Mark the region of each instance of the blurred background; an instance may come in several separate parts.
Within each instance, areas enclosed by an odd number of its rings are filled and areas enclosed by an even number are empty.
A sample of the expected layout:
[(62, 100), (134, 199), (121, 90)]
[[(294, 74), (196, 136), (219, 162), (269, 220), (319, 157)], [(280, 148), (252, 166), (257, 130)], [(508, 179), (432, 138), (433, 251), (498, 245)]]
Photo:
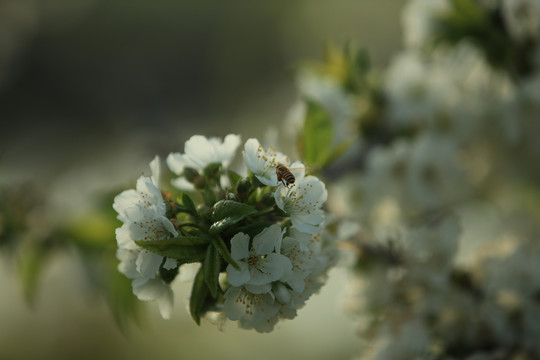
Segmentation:
[[(183, 143), (192, 135), (223, 136), (229, 133), (240, 133), (244, 139), (255, 136), (261, 138), (269, 125), (280, 126), (288, 109), (296, 97), (294, 70), (305, 61), (321, 59), (325, 44), (333, 43), (340, 47), (349, 41), (368, 49), (376, 65), (384, 65), (401, 47), (400, 13), (404, 0), (321, 1), (178, 1), (21, 0), (0, 0), (0, 179), (4, 199), (22, 182), (41, 195), (47, 211), (34, 217), (43, 227), (94, 206), (98, 195), (131, 186), (154, 156), (183, 150)], [(363, 346), (340, 303), (347, 283), (345, 269), (334, 269), (320, 295), (313, 297), (295, 320), (281, 323), (273, 333), (264, 335), (236, 329), (236, 325), (225, 326), (224, 333), (206, 322), (197, 328), (185, 309), (189, 286), (176, 284), (176, 308), (172, 321), (162, 321), (154, 305), (147, 306), (138, 326), (117, 327), (103, 297), (93, 292), (77, 253), (62, 252), (49, 259), (39, 282), (33, 306), (27, 306), (20, 284), (17, 259), (0, 255), (0, 359), (88, 359), (92, 358), (137, 359), (171, 357), (191, 359), (274, 358), (349, 359)]]

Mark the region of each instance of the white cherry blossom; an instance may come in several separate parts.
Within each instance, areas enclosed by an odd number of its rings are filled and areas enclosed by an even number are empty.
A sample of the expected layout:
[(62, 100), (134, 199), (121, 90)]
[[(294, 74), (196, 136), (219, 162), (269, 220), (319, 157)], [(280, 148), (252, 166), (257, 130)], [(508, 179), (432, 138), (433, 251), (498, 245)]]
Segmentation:
[(113, 207), (118, 213), (118, 219), (124, 222), (122, 226), (116, 229), (116, 237), (118, 246), (117, 257), (120, 261), (118, 270), (132, 280), (133, 293), (142, 301), (157, 301), (163, 318), (169, 318), (172, 308), (172, 290), (157, 275), (162, 262), (165, 269), (174, 269), (177, 265), (174, 259), (167, 259), (163, 257), (137, 246), (136, 241), (155, 240), (163, 240), (178, 236), (173, 224), (165, 217), (166, 209), (161, 192), (157, 186), (159, 179), (159, 160), (157, 156), (151, 163), (152, 177), (143, 176), (138, 179), (136, 189), (127, 190), (115, 197)]
[[(292, 228), (289, 235), (283, 239), (281, 250), (281, 253), (289, 258), (292, 264), (292, 271), (282, 278), (281, 280), (289, 285), (291, 289), (299, 293), (303, 291), (305, 287), (305, 279), (311, 272), (315, 266), (316, 259), (312, 250), (308, 246), (310, 240), (312, 235), (303, 233), (293, 228)], [(280, 293), (285, 294), (282, 288)], [(287, 301), (281, 301), (284, 304), (289, 302)], [(279, 300), (278, 293), (275, 293)]]
[(540, 37), (540, 2), (537, 0), (502, 0), (502, 14), (510, 34), (515, 40), (520, 41), (531, 39), (536, 39), (537, 41)]
[(285, 155), (277, 151), (272, 147), (264, 149), (257, 139), (251, 138), (246, 141), (242, 154), (247, 167), (257, 178), (262, 184), (269, 186), (277, 186), (278, 182), (275, 167), (279, 163), (289, 166), (290, 162), (289, 158)]
[[(167, 163), (172, 172), (178, 175), (182, 175), (185, 167), (189, 167), (198, 170), (202, 170), (208, 165), (212, 163), (221, 163), (223, 167), (228, 167), (233, 159), (237, 149), (240, 144), (241, 138), (239, 135), (229, 134), (222, 140), (215, 137), (207, 138), (201, 135), (195, 135), (186, 141), (183, 154), (178, 152), (170, 153), (167, 158)], [(172, 181), (174, 186), (182, 190), (193, 190), (193, 185), (184, 178), (180, 177)]]
[(228, 289), (224, 296), (224, 312), (228, 319), (233, 320), (238, 320), (240, 326), (247, 329), (254, 328), (260, 331), (265, 331), (260, 327), (264, 327), (266, 321), (271, 318), (279, 311), (281, 304), (276, 301), (274, 295), (270, 292), (259, 294), (250, 293), (246, 288), (233, 286)]
[(299, 179), (290, 187), (280, 186), (275, 193), (275, 200), (278, 207), (291, 216), (291, 221), (294, 226), (302, 232), (313, 234), (317, 233), (321, 231), (321, 224), (324, 220), (324, 213), (321, 207), (327, 200), (327, 191), (324, 183), (314, 176), (307, 176)]
[[(117, 251), (117, 258), (121, 261), (117, 269), (127, 277), (133, 280), (132, 283), (133, 292), (139, 300), (146, 301), (157, 301), (162, 317), (166, 319), (170, 318), (173, 305), (173, 293), (169, 286), (158, 277), (156, 276), (163, 259), (163, 257), (140, 248), (136, 249), (128, 249), (120, 247)], [(171, 259), (167, 259), (164, 264), (164, 268), (168, 270), (175, 268), (177, 265), (175, 260)]]
[(230, 284), (234, 286), (243, 286), (252, 293), (260, 294), (269, 292), (271, 289), (271, 283), (285, 276), (291, 271), (292, 265), (289, 258), (279, 253), (281, 246), (283, 232), (278, 225), (272, 225), (254, 237), (251, 247), (249, 236), (243, 233), (236, 234), (231, 240), (231, 253), (232, 257), (240, 267), (240, 271), (236, 270), (233, 266), (228, 265), (227, 270), (227, 278)]

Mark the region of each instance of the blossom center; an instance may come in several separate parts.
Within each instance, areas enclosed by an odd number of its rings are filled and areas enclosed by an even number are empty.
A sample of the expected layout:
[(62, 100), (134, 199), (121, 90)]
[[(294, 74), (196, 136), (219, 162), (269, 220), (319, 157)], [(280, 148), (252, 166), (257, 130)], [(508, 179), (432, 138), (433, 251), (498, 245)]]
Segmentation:
[(263, 270), (261, 269), (268, 260), (267, 256), (263, 255), (251, 255), (246, 259), (246, 263), (250, 266), (253, 267), (262, 273), (263, 273)]

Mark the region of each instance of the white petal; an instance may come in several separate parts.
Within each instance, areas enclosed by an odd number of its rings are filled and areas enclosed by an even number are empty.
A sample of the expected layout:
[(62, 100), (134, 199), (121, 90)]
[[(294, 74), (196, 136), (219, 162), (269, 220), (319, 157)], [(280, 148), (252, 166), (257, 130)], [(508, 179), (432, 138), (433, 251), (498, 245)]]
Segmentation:
[(274, 196), (276, 204), (281, 210), (285, 211), (285, 204), (287, 188), (281, 186), (279, 187), (278, 187), (274, 193)]
[(300, 181), (304, 178), (305, 174), (305, 166), (303, 163), (296, 161), (298, 162), (295, 162), (289, 166), (289, 170), (292, 172), (295, 177), (296, 182)]
[(150, 162), (149, 166), (151, 170), (152, 174), (151, 178), (153, 182), (156, 186), (159, 186), (160, 179), (161, 173), (161, 165), (159, 156), (156, 155), (154, 159)]
[(159, 216), (155, 219), (161, 224), (162, 228), (157, 230), (164, 230), (164, 231), (169, 233), (173, 237), (177, 237), (178, 233), (170, 220), (164, 216)]
[(117, 244), (119, 248), (131, 249), (133, 250), (139, 248), (131, 237), (130, 234), (129, 228), (129, 224), (123, 224), (121, 227), (116, 229), (115, 232), (116, 236)]
[(268, 284), (261, 285), (257, 285), (245, 284), (245, 288), (251, 293), (256, 294), (263, 294), (267, 293), (272, 290), (272, 286), (269, 282)]
[(230, 287), (224, 295), (224, 311), (227, 317), (231, 320), (238, 320), (244, 315), (246, 311), (245, 306), (242, 305), (242, 301), (240, 299), (243, 291), (241, 287)]
[(175, 280), (179, 282), (189, 282), (193, 281), (201, 266), (201, 263), (188, 263), (190, 264), (185, 264), (181, 265), (179, 269), (179, 273)]
[(194, 167), (192, 163), (187, 156), (178, 152), (174, 152), (176, 153), (170, 153), (167, 157), (166, 162), (170, 170), (174, 173), (178, 175), (182, 174), (186, 166), (190, 167)]
[(138, 178), (136, 186), (138, 192), (145, 195), (149, 197), (149, 201), (150, 199), (152, 203), (158, 204), (157, 203), (162, 201), (162, 196), (161, 192), (156, 185), (155, 185), (150, 177), (142, 176)]
[(139, 200), (139, 196), (135, 190), (131, 189), (130, 190), (126, 190), (121, 193), (114, 198), (113, 209), (119, 214), (118, 217), (119, 220), (124, 222), (127, 220), (125, 216), (125, 210), (137, 204)]
[(244, 146), (244, 150), (242, 152), (243, 157), (246, 164), (247, 168), (255, 174), (263, 174), (265, 161), (260, 157), (259, 152), (260, 144), (258, 140), (254, 138), (249, 138), (246, 142)]
[(326, 202), (328, 194), (324, 183), (314, 176), (308, 176), (302, 180), (302, 184), (310, 186), (310, 191), (306, 193), (309, 194), (309, 201), (317, 201), (321, 204), (319, 206)]
[(289, 304), (291, 301), (291, 295), (289, 289), (288, 289), (281, 283), (277, 283), (274, 287), (273, 292), (277, 300), (282, 304)]
[(264, 174), (266, 175), (255, 175), (259, 181), (263, 184), (267, 186), (271, 186), (273, 187), (279, 185), (279, 184), (277, 180), (277, 176), (275, 172), (275, 170), (270, 169)]
[(231, 257), (235, 260), (245, 259), (249, 257), (249, 239), (250, 241), (249, 235), (240, 232), (235, 235), (231, 240)]
[(299, 293), (303, 292), (303, 291), (305, 287), (305, 277), (302, 272), (298, 271), (292, 271), (290, 276), (289, 276), (287, 280), (284, 280), (294, 291)]
[(224, 167), (228, 167), (228, 166), (234, 157), (234, 155), (241, 142), (241, 138), (240, 135), (230, 134), (224, 138), (223, 144), (220, 148), (220, 155), (221, 161)]
[(296, 214), (293, 216), (291, 216), (291, 222), (299, 231), (310, 234), (314, 234), (318, 233), (323, 229), (318, 225), (325, 219), (321, 214)]
[(132, 284), (132, 286), (134, 289), (142, 286), (152, 279), (150, 279), (140, 275), (142, 274), (138, 273), (137, 277), (133, 279)]
[(137, 270), (136, 263), (139, 253), (139, 251), (135, 250), (130, 250), (119, 248), (116, 253), (117, 259), (121, 261), (118, 265), (118, 271), (123, 274), (130, 279), (134, 279), (140, 276), (140, 274)]
[(272, 225), (266, 228), (254, 237), (253, 242), (253, 248), (256, 254), (261, 255), (265, 255), (270, 253), (276, 249), (277, 246), (278, 250), (281, 243), (282, 235), (282, 231), (280, 225)]
[(163, 257), (154, 253), (144, 250), (139, 253), (136, 263), (138, 272), (145, 277), (152, 279), (155, 277), (163, 259)]
[(174, 294), (172, 290), (168, 285), (161, 297), (159, 297), (158, 301), (157, 299), (160, 313), (164, 320), (165, 319), (170, 319), (173, 310), (174, 304)]
[(241, 269), (240, 271), (236, 270), (232, 265), (228, 265), (226, 269), (227, 273), (227, 279), (230, 284), (234, 286), (240, 286), (244, 284), (249, 281), (251, 277), (248, 264), (241, 262), (237, 262)]
[(241, 325), (244, 324), (251, 326), (255, 325), (269, 319), (277, 313), (281, 305), (276, 302), (271, 292), (263, 294), (253, 294), (242, 288), (234, 287), (230, 287), (224, 295), (224, 312), (228, 319), (235, 320), (241, 320)]
[(190, 192), (195, 190), (195, 189), (194, 185), (182, 177), (180, 177), (171, 180), (171, 184), (176, 188), (180, 190)]
[(164, 269), (168, 270), (175, 269), (178, 265), (176, 260), (171, 258), (167, 258), (163, 266)]
[(197, 165), (197, 169), (203, 169), (207, 165), (213, 162), (218, 161), (218, 157), (214, 148), (206, 137), (199, 135), (193, 135), (185, 144), (185, 154)]
[(146, 215), (145, 209), (140, 205), (136, 204), (132, 206), (126, 209), (125, 208), (124, 214), (126, 218), (130, 222), (126, 222), (126, 223), (140, 221), (144, 219)]
[[(288, 237), (290, 237), (299, 242), (302, 246), (302, 248), (307, 247), (308, 250), (313, 242), (313, 236), (304, 232), (299, 231), (299, 230), (294, 227), (291, 228), (289, 228), (288, 235)], [(285, 238), (284, 241), (285, 243)]]
[(133, 287), (133, 292), (139, 300), (145, 301), (149, 301), (159, 299), (164, 293), (169, 286), (164, 283), (160, 278), (154, 278), (156, 279), (151, 279), (147, 281), (143, 284), (135, 287)]

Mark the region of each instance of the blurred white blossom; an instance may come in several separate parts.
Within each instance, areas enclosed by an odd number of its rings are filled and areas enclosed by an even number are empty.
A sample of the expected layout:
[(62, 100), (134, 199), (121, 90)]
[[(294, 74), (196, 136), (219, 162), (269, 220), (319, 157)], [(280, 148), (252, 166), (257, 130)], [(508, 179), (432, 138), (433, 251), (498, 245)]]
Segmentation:
[[(240, 135), (229, 134), (223, 140), (213, 137), (208, 138), (201, 135), (195, 135), (186, 141), (184, 149), (185, 153), (174, 152), (169, 154), (166, 160), (169, 167), (176, 175), (183, 175), (184, 168), (188, 167), (197, 170), (202, 170), (208, 165), (212, 163), (221, 163), (224, 168), (228, 167), (233, 159), (241, 141)], [(188, 191), (193, 190), (193, 185), (183, 177), (180, 177), (172, 180), (173, 185), (179, 189)]]
[(509, 31), (512, 37), (519, 41), (525, 41), (531, 39), (540, 39), (540, 2), (536, 0), (502, 0), (502, 12)]
[(420, 48), (426, 45), (432, 35), (437, 22), (437, 17), (449, 10), (449, 0), (414, 0), (407, 2), (402, 13), (402, 21), (404, 32), (404, 42), (406, 46), (414, 48)]
[(165, 240), (179, 235), (173, 225), (165, 216), (166, 207), (162, 197), (161, 192), (157, 186), (160, 169), (158, 156), (151, 163), (152, 177), (143, 176), (138, 179), (136, 190), (127, 190), (116, 196), (113, 207), (118, 213), (118, 219), (125, 223), (121, 227), (116, 229), (116, 237), (118, 246), (117, 257), (120, 261), (118, 270), (132, 280), (133, 293), (141, 300), (146, 301), (157, 300), (163, 318), (169, 318), (172, 311), (173, 298), (172, 289), (156, 276), (161, 265), (168, 270), (176, 268), (176, 261), (162, 257), (138, 246), (134, 241), (157, 240)]

